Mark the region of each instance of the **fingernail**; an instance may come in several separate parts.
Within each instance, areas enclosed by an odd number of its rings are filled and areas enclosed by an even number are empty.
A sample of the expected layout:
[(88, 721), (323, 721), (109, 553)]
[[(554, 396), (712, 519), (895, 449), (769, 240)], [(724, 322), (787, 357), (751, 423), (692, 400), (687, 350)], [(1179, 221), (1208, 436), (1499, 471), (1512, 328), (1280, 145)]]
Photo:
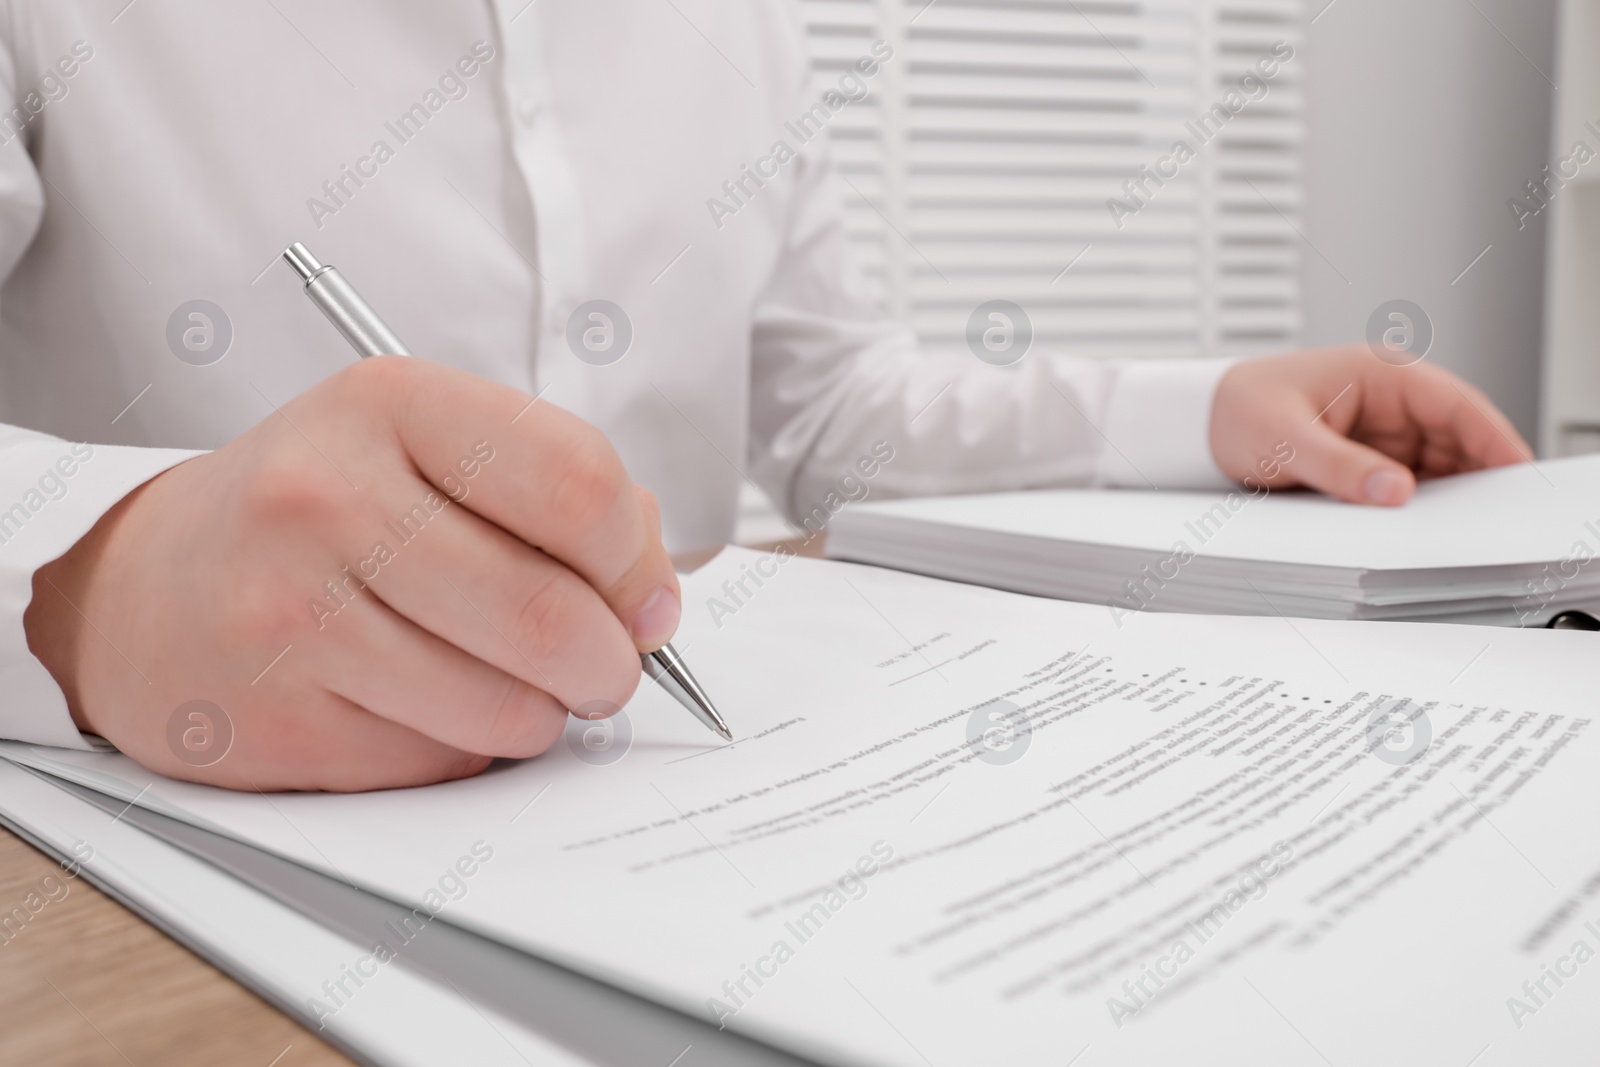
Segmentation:
[(681, 617), (681, 604), (676, 594), (669, 587), (662, 587), (651, 596), (635, 617), (632, 626), (633, 637), (639, 644), (650, 647), (658, 647), (668, 641), (675, 632)]
[(1399, 472), (1388, 468), (1380, 468), (1369, 475), (1365, 483), (1365, 492), (1368, 500), (1375, 504), (1392, 506), (1404, 503), (1408, 498), (1410, 491), (1410, 480)]

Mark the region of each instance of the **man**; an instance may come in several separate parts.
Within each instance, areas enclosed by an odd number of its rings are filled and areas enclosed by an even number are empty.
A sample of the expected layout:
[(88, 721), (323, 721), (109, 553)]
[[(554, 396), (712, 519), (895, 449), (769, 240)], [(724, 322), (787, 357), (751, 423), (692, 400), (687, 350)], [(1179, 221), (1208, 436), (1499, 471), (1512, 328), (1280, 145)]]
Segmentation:
[[(1090, 364), (1034, 353), (1015, 368), (923, 357), (905, 330), (873, 320), (855, 296), (823, 137), (792, 138), (784, 123), (814, 108), (793, 5), (777, 1), (548, 0), (223, 4), (194, 0), (8, 0), (0, 27), (8, 116), (0, 126), (0, 418), (0, 565), (0, 735), (82, 748), (99, 736), (159, 772), (242, 788), (370, 789), (473, 775), (496, 756), (529, 757), (553, 743), (570, 707), (626, 701), (638, 683), (638, 655), (671, 637), (682, 607), (667, 551), (726, 541), (745, 476), (798, 515), (879, 441), (895, 453), (873, 483), (880, 493), (920, 494), (1073, 484), (1200, 486), (1243, 477), (1285, 442), (1295, 453), (1271, 484), (1305, 484), (1354, 502), (1400, 505), (1422, 476), (1524, 460), (1528, 448), (1481, 393), (1433, 366), (1392, 367), (1355, 348), (1249, 362)], [(275, 257), (296, 238), (343, 270), (421, 359), (352, 359)], [(224, 708), (235, 735), (227, 758), (201, 769), (182, 761), (168, 734), (179, 708), (200, 698)], [(893, 51), (877, 45), (851, 69), (867, 84)]]

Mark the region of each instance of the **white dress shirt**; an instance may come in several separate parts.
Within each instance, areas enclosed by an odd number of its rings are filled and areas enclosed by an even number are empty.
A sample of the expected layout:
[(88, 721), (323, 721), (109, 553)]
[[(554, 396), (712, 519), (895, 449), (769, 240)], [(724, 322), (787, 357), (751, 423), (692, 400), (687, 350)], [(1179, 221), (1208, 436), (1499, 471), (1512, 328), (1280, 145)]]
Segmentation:
[[(732, 532), (741, 478), (761, 484), (791, 515), (805, 514), (880, 441), (894, 450), (870, 484), (873, 494), (930, 494), (1068, 484), (1211, 485), (1221, 481), (1206, 444), (1211, 399), (1223, 362), (1086, 363), (1032, 351), (1012, 367), (920, 355), (905, 328), (877, 320), (858, 295), (824, 136), (800, 141), (792, 120), (834, 105), (811, 86), (796, 6), (782, 0), (363, 0), (242, 3), (196, 0), (0, 0), (0, 277), (0, 550), (0, 736), (82, 747), (60, 691), (26, 646), (22, 620), (36, 567), (62, 553), (127, 491), (198, 450), (218, 447), (354, 358), (277, 256), (294, 239), (340, 269), (414, 352), (535, 393), (602, 428), (636, 480), (659, 495), (670, 550), (723, 543)], [(633, 338), (614, 363), (583, 348), (621, 325), (581, 316), (569, 345), (572, 312), (594, 299), (621, 307)]]

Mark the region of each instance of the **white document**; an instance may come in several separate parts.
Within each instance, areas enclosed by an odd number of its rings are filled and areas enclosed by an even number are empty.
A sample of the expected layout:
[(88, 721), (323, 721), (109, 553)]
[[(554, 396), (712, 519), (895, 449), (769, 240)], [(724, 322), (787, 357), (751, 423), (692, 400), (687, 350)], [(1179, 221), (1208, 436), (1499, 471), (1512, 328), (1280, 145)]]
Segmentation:
[[(44, 936), (31, 928), (36, 921), (51, 922), (50, 907), (78, 890), (66, 871), (73, 870), (236, 977), (264, 999), (293, 1014), (324, 1039), (366, 1062), (395, 1067), (434, 1067), (442, 1063), (470, 1063), (477, 1067), (589, 1067), (590, 1061), (570, 1053), (526, 1027), (402, 967), (387, 968), (379, 981), (369, 981), (336, 1015), (309, 1019), (304, 1012), (306, 994), (331, 977), (338, 979), (371, 948), (313, 922), (204, 861), (154, 837), (18, 767), (0, 763), (0, 821), (65, 864), (80, 861), (55, 873), (54, 893), (24, 923), (6, 911), (5, 942)], [(292, 1065), (301, 1055), (294, 1041), (282, 1061)], [(24, 897), (5, 904), (8, 908), (25, 909)]]
[(1427, 625), (1142, 614), (1118, 626), (1104, 608), (1041, 600), (884, 571), (730, 550), (685, 581), (686, 622), (676, 642), (740, 738), (724, 747), (660, 692), (644, 691), (625, 710), (631, 742), (594, 736), (458, 784), (358, 796), (237, 794), (155, 778), (123, 757), (11, 746), (7, 754), (271, 850), (477, 931), (821, 1062), (848, 1064), (1426, 1064), (1577, 1063), (1596, 1046), (1600, 964), (1600, 745), (1590, 724), (1600, 660), (1590, 634)]

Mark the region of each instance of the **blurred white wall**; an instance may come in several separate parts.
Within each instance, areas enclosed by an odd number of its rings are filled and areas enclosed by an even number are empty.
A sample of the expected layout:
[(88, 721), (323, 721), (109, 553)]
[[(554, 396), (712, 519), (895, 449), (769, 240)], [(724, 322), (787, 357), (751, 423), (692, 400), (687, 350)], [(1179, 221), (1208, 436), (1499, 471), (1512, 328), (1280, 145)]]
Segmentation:
[[(1370, 314), (1383, 302), (1400, 297), (1421, 305), (1435, 324), (1435, 342), (1428, 358), (1479, 384), (1502, 406), (1529, 440), (1536, 439), (1546, 212), (1520, 232), (1506, 202), (1550, 162), (1549, 139), (1554, 58), (1555, 0), (1333, 0), (1308, 0), (1307, 18), (1318, 16), (1306, 33), (1305, 235), (1312, 247), (1302, 249), (1304, 340), (1310, 346), (1361, 340)], [(1490, 244), (1494, 247), (1457, 282), (1459, 274)]]

